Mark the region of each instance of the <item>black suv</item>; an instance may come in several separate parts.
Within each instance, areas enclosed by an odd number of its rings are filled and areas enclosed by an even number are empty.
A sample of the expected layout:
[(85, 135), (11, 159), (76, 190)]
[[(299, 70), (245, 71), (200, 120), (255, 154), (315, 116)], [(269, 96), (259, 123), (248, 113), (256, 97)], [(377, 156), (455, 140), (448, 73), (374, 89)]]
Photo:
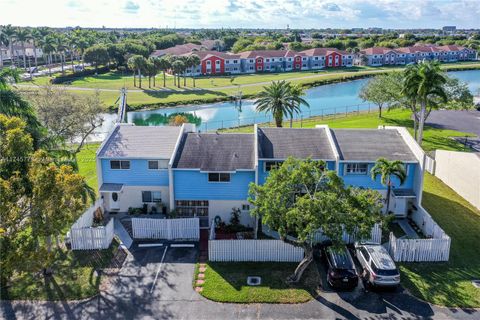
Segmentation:
[(324, 248), (323, 253), (328, 267), (327, 274), (327, 281), (332, 288), (341, 289), (354, 289), (358, 284), (358, 277), (353, 260), (346, 246), (340, 247), (329, 246)]

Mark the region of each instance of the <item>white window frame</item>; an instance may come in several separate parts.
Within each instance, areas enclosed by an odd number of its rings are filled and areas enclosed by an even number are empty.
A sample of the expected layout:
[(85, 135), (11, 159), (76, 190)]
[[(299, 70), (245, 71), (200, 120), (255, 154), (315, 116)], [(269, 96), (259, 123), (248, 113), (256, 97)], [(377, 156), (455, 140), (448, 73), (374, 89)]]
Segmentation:
[[(207, 174), (207, 178), (209, 183), (230, 183), (231, 181), (231, 173), (227, 172), (208, 172)], [(215, 176), (217, 176), (217, 179), (211, 179)], [(224, 178), (228, 176), (228, 181)], [(222, 178), (223, 176), (224, 180), (222, 182)]]
[[(110, 160), (110, 169), (113, 170), (130, 170), (131, 168), (131, 164), (130, 160)], [(112, 165), (113, 162), (117, 162), (119, 163), (119, 167), (117, 168), (113, 168)]]
[[(141, 192), (142, 199), (142, 203), (161, 203), (162, 201), (161, 191), (157, 191), (145, 190)], [(150, 201), (144, 201), (144, 193), (150, 193)]]
[[(148, 160), (147, 165), (148, 170), (163, 170), (168, 169), (168, 164), (169, 160), (165, 159), (161, 160)], [(151, 168), (151, 163), (152, 165), (155, 163), (157, 164), (157, 168)]]
[(368, 173), (368, 167), (369, 167), (368, 163), (346, 163), (345, 166), (345, 174), (348, 175), (367, 175)]

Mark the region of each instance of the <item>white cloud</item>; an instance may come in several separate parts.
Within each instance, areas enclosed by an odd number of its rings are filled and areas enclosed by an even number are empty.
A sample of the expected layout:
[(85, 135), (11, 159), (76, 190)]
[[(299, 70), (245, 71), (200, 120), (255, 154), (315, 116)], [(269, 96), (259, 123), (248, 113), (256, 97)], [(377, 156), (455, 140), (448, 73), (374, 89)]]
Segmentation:
[(479, 27), (477, 18), (480, 13), (480, 1), (474, 0), (330, 0), (208, 0), (200, 1), (184, 0), (48, 0), (48, 5), (45, 1), (31, 0), (0, 0), (0, 24), (6, 24), (35, 26), (44, 25), (57, 27), (68, 26), (101, 27), (99, 26), (118, 27), (239, 27), (249, 28), (253, 27), (284, 28), (288, 23), (292, 28), (315, 27), (363, 27), (376, 26), (390, 28), (435, 27), (451, 24), (466, 28)]

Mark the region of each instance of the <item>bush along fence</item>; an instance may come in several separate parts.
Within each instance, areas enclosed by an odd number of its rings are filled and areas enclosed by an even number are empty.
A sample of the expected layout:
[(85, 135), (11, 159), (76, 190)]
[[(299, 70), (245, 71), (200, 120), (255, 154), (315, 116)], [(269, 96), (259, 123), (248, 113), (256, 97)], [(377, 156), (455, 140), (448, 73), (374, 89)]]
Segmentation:
[(200, 236), (199, 231), (199, 218), (164, 219), (140, 218), (132, 218), (132, 225), (133, 237), (136, 239), (160, 239), (175, 240), (180, 239), (198, 241)]
[(420, 207), (412, 214), (412, 219), (415, 223), (422, 231), (426, 238), (427, 239), (398, 239), (391, 232), (390, 234), (388, 246), (389, 251), (394, 260), (400, 262), (421, 262), (428, 261), (435, 262), (448, 261), (449, 258), (451, 239), (438, 225), (432, 218), (424, 208)]
[(298, 262), (302, 260), (304, 255), (303, 249), (286, 243), (281, 240), (215, 240), (215, 225), (212, 223), (210, 230), (208, 245), (208, 257), (210, 261), (233, 262), (238, 262), (242, 261), (247, 262)]
[(103, 203), (103, 199), (98, 199), (95, 203), (82, 214), (72, 226), (70, 230), (70, 242), (72, 250), (86, 250), (107, 249), (110, 245), (114, 236), (114, 222), (113, 218), (104, 226), (93, 227), (95, 213), (102, 209)]

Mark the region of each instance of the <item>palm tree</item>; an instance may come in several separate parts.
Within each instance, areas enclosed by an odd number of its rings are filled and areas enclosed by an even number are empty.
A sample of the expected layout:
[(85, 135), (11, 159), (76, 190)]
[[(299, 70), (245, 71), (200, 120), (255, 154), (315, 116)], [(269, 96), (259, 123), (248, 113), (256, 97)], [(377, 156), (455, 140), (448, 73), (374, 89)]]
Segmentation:
[(301, 110), (300, 107), (302, 104), (308, 107), (310, 107), (310, 106), (306, 100), (301, 97), (305, 94), (305, 93), (303, 88), (299, 85), (291, 85), (290, 88), (290, 100), (291, 98), (290, 105), (290, 128), (292, 128), (293, 124), (293, 114), (295, 113), (299, 114)]
[(143, 56), (139, 55), (135, 55), (129, 58), (127, 63), (130, 69), (134, 70), (134, 86), (136, 86), (135, 75), (135, 71), (138, 72), (139, 82), (139, 87), (142, 88), (142, 72), (145, 68), (146, 62), (147, 62), (145, 58)]
[(172, 68), (174, 75), (174, 80), (177, 74), (177, 78), (178, 76), (176, 83), (178, 88), (180, 88), (180, 74), (182, 73), (185, 68), (185, 64), (182, 60), (178, 59), (172, 63)]
[(16, 42), (20, 42), (22, 50), (23, 60), (24, 69), (28, 68), (27, 67), (26, 60), (26, 49), (25, 44), (30, 38), (30, 31), (26, 28), (17, 28), (14, 37)]
[(199, 64), (200, 66), (201, 61), (198, 55), (194, 54), (193, 54), (191, 55), (190, 55), (188, 60), (189, 64), (189, 65), (192, 69), (192, 73), (193, 87), (195, 87), (195, 69)]
[(183, 76), (184, 87), (186, 87), (186, 72), (189, 67), (190, 62), (188, 57), (186, 56), (182, 56), (179, 58), (182, 63), (183, 63), (183, 67), (181, 71), (180, 72)]
[(67, 33), (66, 41), (69, 52), (70, 53), (71, 65), (72, 72), (75, 73), (74, 64), (74, 55), (76, 50), (78, 39), (73, 33), (69, 33), (68, 35)]
[(54, 38), (50, 35), (48, 35), (43, 38), (39, 40), (39, 44), (42, 48), (43, 53), (46, 58), (45, 60), (49, 70), (49, 76), (51, 76), (52, 53), (55, 51), (55, 42)]
[(293, 115), (293, 110), (294, 106), (292, 97), (291, 92), (291, 85), (284, 81), (274, 81), (259, 94), (259, 98), (255, 102), (257, 112), (267, 112), (271, 113), (275, 121), (277, 127), (282, 127), (283, 118), (285, 114)]
[(392, 177), (396, 177), (399, 181), (401, 186), (405, 182), (406, 178), (406, 172), (404, 164), (400, 161), (389, 161), (384, 158), (378, 158), (374, 166), (371, 170), (371, 176), (374, 181), (380, 175), (382, 185), (387, 186), (386, 205), (386, 212), (388, 215), (389, 211), (390, 198), (392, 183)]
[(166, 71), (170, 69), (171, 69), (171, 67), (170, 60), (168, 56), (161, 56), (163, 57), (157, 58), (157, 59), (159, 67), (159, 70), (161, 70), (163, 74), (163, 87), (166, 87)]
[[(4, 34), (1, 28), (0, 29), (0, 47), (3, 46), (8, 47), (9, 45), (8, 37)], [(1, 49), (0, 50), (0, 68), (3, 67), (4, 64), (3, 59), (3, 53)]]
[(420, 146), (422, 144), (424, 124), (427, 114), (427, 107), (432, 107), (431, 101), (440, 98), (443, 102), (447, 101), (447, 95), (445, 91), (444, 86), (447, 80), (446, 77), (440, 68), (440, 63), (437, 61), (424, 61), (408, 66), (404, 72), (404, 77), (402, 93), (408, 98), (420, 103), (420, 109), (417, 142)]
[[(39, 38), (37, 39), (38, 45), (38, 46), (42, 47), (41, 43), (51, 32), (50, 28), (46, 27), (39, 27), (35, 29), (37, 30), (39, 34)], [(47, 61), (48, 56), (45, 55), (45, 53), (43, 53), (42, 57), (45, 64), (49, 63)], [(43, 52), (43, 47), (42, 50)]]
[(8, 24), (10, 25), (3, 26), (2, 30), (3, 34), (7, 37), (9, 46), (10, 56), (11, 66), (15, 65), (14, 60), (13, 46), (14, 38), (16, 32), (15, 28), (12, 25)]
[(65, 49), (67, 48), (66, 41), (66, 40), (63, 34), (57, 34), (54, 36), (55, 50), (58, 54), (59, 54), (61, 62), (61, 65), (62, 75), (64, 74), (65, 56)]
[(37, 48), (39, 43), (39, 41), (42, 37), (42, 35), (39, 30), (38, 28), (33, 28), (30, 33), (30, 37), (32, 42), (34, 57), (34, 61), (36, 69), (38, 66)]

